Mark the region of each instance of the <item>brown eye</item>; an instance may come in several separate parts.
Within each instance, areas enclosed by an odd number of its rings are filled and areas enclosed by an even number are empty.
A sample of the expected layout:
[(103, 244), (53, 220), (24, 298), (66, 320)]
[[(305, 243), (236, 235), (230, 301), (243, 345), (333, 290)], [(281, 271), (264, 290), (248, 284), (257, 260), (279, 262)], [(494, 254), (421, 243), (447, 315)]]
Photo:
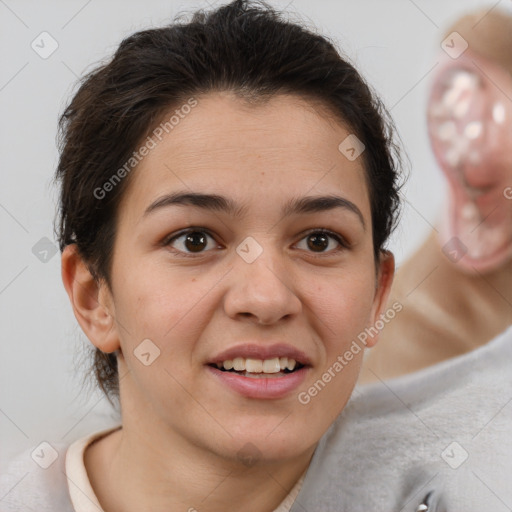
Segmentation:
[(306, 246), (305, 250), (309, 252), (322, 253), (332, 253), (348, 247), (348, 246), (341, 236), (333, 232), (322, 230), (316, 230), (306, 235), (301, 241), (306, 240)]
[(324, 251), (328, 247), (329, 243), (329, 237), (322, 233), (320, 234), (312, 234), (307, 236), (308, 243), (308, 247), (314, 251)]
[(207, 243), (207, 239), (202, 232), (193, 232), (185, 235), (185, 239), (184, 244), (187, 249), (193, 252), (198, 252), (202, 250), (206, 247)]
[(215, 241), (212, 236), (203, 230), (197, 229), (189, 229), (177, 234), (166, 240), (162, 245), (171, 246), (178, 252), (188, 255), (196, 253), (197, 254), (203, 253), (207, 247), (209, 239)]

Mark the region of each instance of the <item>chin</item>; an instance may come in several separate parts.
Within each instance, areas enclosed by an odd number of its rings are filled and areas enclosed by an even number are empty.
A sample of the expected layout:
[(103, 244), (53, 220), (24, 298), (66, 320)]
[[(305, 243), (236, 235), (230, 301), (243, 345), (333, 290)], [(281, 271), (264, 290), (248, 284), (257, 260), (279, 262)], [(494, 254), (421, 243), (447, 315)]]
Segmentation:
[(272, 415), (272, 421), (261, 419), (256, 428), (245, 422), (237, 427), (236, 432), (231, 431), (233, 437), (227, 448), (235, 459), (243, 463), (247, 461), (257, 461), (276, 462), (296, 457), (310, 448), (321, 437), (321, 433), (316, 437), (303, 419), (296, 422), (286, 421), (287, 412), (278, 419)]

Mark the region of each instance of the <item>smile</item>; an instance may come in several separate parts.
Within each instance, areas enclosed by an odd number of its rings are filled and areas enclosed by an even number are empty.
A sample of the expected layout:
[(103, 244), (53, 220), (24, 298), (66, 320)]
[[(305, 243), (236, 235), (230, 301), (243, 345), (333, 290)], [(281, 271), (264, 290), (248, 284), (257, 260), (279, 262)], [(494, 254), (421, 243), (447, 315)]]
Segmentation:
[(303, 367), (302, 363), (297, 363), (295, 359), (284, 357), (277, 357), (269, 359), (261, 359), (236, 357), (234, 360), (229, 359), (215, 365), (217, 368), (223, 371), (227, 371), (239, 374), (248, 377), (259, 377), (268, 375), (281, 376), (294, 371)]

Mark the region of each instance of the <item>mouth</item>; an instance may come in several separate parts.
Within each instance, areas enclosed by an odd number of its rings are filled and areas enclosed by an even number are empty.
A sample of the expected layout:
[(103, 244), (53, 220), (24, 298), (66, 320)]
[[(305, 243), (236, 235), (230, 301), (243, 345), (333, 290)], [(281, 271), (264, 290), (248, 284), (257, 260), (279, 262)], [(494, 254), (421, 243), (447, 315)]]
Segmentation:
[(277, 357), (263, 360), (261, 359), (237, 357), (233, 359), (228, 359), (221, 362), (211, 363), (208, 366), (215, 368), (223, 372), (227, 372), (250, 378), (270, 378), (283, 377), (300, 370), (306, 366), (292, 358), (282, 357)]
[(243, 344), (222, 352), (206, 363), (206, 367), (216, 383), (229, 390), (246, 398), (257, 399), (272, 399), (283, 398), (290, 395), (303, 384), (312, 366), (311, 361), (307, 355), (293, 346), (286, 344), (265, 345)]

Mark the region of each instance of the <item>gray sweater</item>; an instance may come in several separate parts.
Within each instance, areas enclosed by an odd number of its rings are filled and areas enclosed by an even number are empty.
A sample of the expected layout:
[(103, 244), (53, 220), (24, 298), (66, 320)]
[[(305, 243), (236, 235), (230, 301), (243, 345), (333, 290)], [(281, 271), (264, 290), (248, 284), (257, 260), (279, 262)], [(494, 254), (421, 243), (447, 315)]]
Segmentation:
[[(403, 377), (356, 388), (346, 408), (320, 440), (306, 474), (302, 487), (290, 512), (512, 512), (512, 326), (507, 331), (477, 350)], [(0, 512), (73, 512), (62, 457), (46, 470), (36, 469), (28, 454), (30, 449), (12, 463), (8, 474), (0, 476)], [(65, 452), (66, 446), (55, 444), (56, 450)]]
[(512, 326), (506, 331), (485, 345), (471, 352), (405, 376), (356, 388), (347, 406), (320, 441), (306, 474), (303, 486), (290, 512), (400, 512), (432, 511), (441, 512), (512, 512)]

